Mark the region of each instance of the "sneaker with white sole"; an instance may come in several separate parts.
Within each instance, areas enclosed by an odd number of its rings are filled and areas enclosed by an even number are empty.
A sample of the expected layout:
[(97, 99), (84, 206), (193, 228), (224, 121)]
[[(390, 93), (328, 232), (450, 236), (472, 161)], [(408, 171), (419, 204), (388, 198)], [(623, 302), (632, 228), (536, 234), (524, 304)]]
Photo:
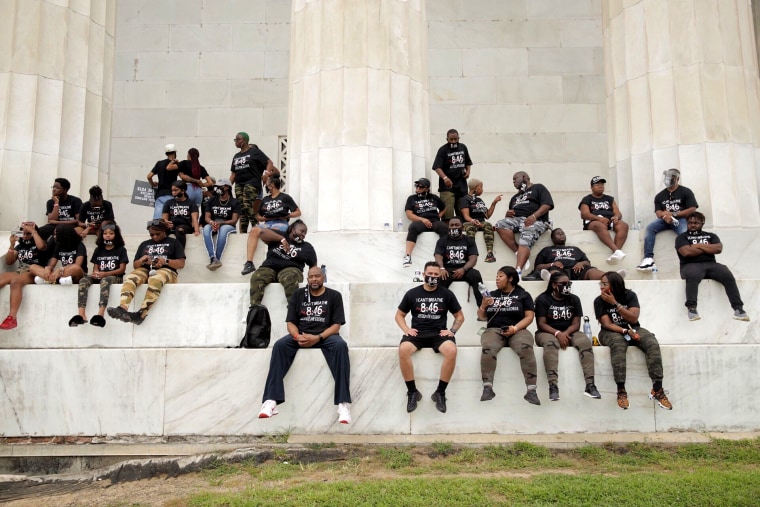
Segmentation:
[(340, 424), (350, 424), (352, 421), (350, 410), (350, 404), (343, 402), (338, 405), (338, 420)]
[(72, 285), (73, 283), (73, 279), (70, 275), (66, 277), (60, 277), (57, 282), (61, 285)]
[(613, 265), (617, 264), (623, 260), (626, 255), (623, 251), (618, 249), (613, 252), (606, 260), (607, 263)]
[(619, 269), (621, 270), (617, 270), (617, 272), (622, 278), (626, 278), (627, 274), (627, 270), (623, 269)]
[(672, 410), (673, 406), (667, 397), (668, 392), (663, 390), (661, 387), (659, 390), (655, 392), (654, 389), (650, 392), (649, 398), (654, 401), (662, 408), (666, 410)]
[(650, 271), (655, 268), (656, 268), (656, 265), (654, 259), (650, 257), (645, 257), (640, 263), (637, 267), (637, 270), (642, 271)]
[(698, 313), (696, 308), (688, 308), (687, 311), (689, 321), (694, 321), (702, 319)]
[(258, 418), (270, 418), (278, 414), (277, 407), (277, 403), (273, 400), (266, 400), (262, 405), (261, 409), (258, 415)]
[(750, 319), (746, 312), (741, 308), (739, 308), (734, 311), (733, 319), (743, 321), (750, 321)]
[(39, 276), (35, 276), (34, 279), (34, 283), (42, 285), (42, 284), (46, 284), (47, 282), (45, 279)]
[(412, 260), (411, 255), (408, 255), (408, 254), (403, 257), (402, 267), (407, 268), (405, 267), (410, 267), (412, 264)]
[(586, 385), (584, 393), (585, 395), (594, 399), (601, 399), (601, 396), (597, 388), (594, 383), (588, 383)]

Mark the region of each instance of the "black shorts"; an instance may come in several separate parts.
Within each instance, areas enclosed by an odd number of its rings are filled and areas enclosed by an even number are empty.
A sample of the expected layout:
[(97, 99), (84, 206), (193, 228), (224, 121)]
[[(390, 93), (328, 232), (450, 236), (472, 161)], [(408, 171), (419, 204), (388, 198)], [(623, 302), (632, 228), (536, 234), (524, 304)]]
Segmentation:
[[(589, 226), (590, 222), (589, 220), (583, 220), (583, 230), (589, 230)], [(614, 229), (614, 224), (610, 219), (610, 221), (607, 227), (609, 231)]]
[(409, 342), (411, 343), (419, 350), (423, 348), (432, 348), (437, 354), (441, 345), (447, 341), (451, 341), (456, 345), (455, 336), (444, 336), (428, 334), (416, 336), (404, 335), (400, 343)]

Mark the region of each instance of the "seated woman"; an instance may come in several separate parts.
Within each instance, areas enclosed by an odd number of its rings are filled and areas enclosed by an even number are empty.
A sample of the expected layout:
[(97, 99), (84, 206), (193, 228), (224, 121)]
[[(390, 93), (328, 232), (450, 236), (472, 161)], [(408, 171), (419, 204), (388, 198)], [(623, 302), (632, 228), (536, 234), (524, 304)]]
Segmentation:
[(106, 323), (104, 316), (109, 298), (110, 288), (113, 283), (122, 283), (122, 277), (125, 272), (128, 261), (128, 256), (124, 241), (119, 227), (113, 221), (107, 221), (102, 223), (96, 242), (96, 248), (90, 260), (93, 264), (93, 275), (85, 276), (79, 281), (78, 296), (78, 314), (69, 320), (69, 326), (74, 327), (87, 323), (86, 308), (89, 287), (94, 282), (100, 282), (100, 294), (98, 314), (94, 315), (89, 323), (98, 327), (104, 327)]
[(490, 206), (487, 206), (480, 196), (483, 194), (483, 182), (476, 178), (470, 178), (468, 185), (468, 194), (460, 199), (458, 205), (462, 215), (462, 219), (464, 223), (464, 231), (466, 235), (474, 240), (477, 231), (483, 231), (487, 253), (484, 262), (491, 263), (496, 261), (493, 251), (494, 245), (494, 231), (493, 226), (487, 219), (493, 215), (497, 203), (501, 201), (502, 196), (498, 195), (492, 202)]
[(661, 408), (669, 410), (673, 408), (662, 387), (663, 371), (661, 354), (658, 341), (652, 333), (641, 327), (639, 321), (640, 307), (636, 292), (626, 289), (623, 277), (615, 272), (606, 272), (599, 282), (601, 295), (594, 300), (595, 314), (602, 328), (599, 335), (601, 345), (610, 347), (610, 357), (615, 381), (617, 385), (617, 402), (620, 409), (628, 409), (629, 403), (625, 387), (626, 373), (626, 354), (629, 346), (638, 347), (645, 355), (648, 373), (653, 384), (649, 398), (657, 402)]
[[(87, 274), (87, 252), (80, 235), (72, 228), (64, 226), (57, 226), (53, 234), (54, 240), (52, 254), (44, 268), (40, 265), (32, 265), (30, 269), (36, 284), (55, 283), (63, 285), (70, 285), (77, 282)], [(61, 265), (59, 269), (55, 269), (60, 260)]]
[(267, 229), (273, 229), (280, 232), (284, 232), (288, 229), (289, 219), (301, 216), (301, 211), (291, 196), (280, 191), (282, 184), (279, 176), (270, 176), (265, 184), (268, 195), (264, 197), (255, 216), (259, 223), (249, 231), (247, 241), (247, 260), (240, 275), (246, 275), (256, 270), (253, 259), (262, 230)]
[(183, 250), (186, 245), (186, 237), (187, 233), (192, 232), (196, 236), (200, 234), (198, 219), (199, 210), (197, 205), (188, 198), (187, 193), (187, 184), (181, 180), (177, 180), (172, 185), (171, 191), (173, 198), (166, 202), (163, 208), (162, 219), (179, 242), (183, 246)]
[(505, 266), (498, 270), (496, 277), (497, 289), (489, 292), (489, 296), (485, 297), (477, 312), (478, 321), (487, 321), (486, 328), (481, 337), (482, 352), (481, 359), (481, 371), (483, 383), (483, 392), (480, 401), (487, 401), (494, 398), (493, 383), (497, 362), (497, 354), (504, 346), (508, 346), (519, 356), (522, 371), (527, 389), (524, 399), (532, 404), (541, 405), (536, 390), (537, 368), (532, 335), (527, 329), (534, 319), (534, 303), (529, 293), (519, 286), (519, 276), (515, 267)]
[(104, 199), (102, 189), (97, 185), (89, 188), (90, 201), (83, 203), (77, 216), (78, 224), (76, 231), (84, 238), (89, 234), (97, 235), (102, 221), (115, 221), (112, 203)]
[(0, 329), (9, 330), (17, 327), (17, 313), (21, 303), (23, 286), (34, 282), (34, 276), (29, 269), (33, 265), (41, 266), (47, 262), (47, 243), (39, 234), (38, 228), (34, 222), (22, 222), (20, 229), (20, 236), (16, 234), (11, 234), (10, 241), (10, 247), (5, 256), (5, 263), (9, 266), (18, 261), (19, 265), (15, 271), (0, 274), (0, 288), (10, 284), (10, 307), (9, 314), (0, 325)]
[[(227, 179), (219, 179), (217, 186), (221, 193), (210, 200), (206, 206), (205, 219), (206, 224), (203, 228), (203, 239), (211, 262), (206, 266), (209, 270), (214, 271), (222, 266), (221, 260), (229, 234), (235, 233), (235, 229), (241, 213), (241, 206), (238, 200), (232, 196), (232, 183)], [(216, 241), (213, 240), (216, 235)]]

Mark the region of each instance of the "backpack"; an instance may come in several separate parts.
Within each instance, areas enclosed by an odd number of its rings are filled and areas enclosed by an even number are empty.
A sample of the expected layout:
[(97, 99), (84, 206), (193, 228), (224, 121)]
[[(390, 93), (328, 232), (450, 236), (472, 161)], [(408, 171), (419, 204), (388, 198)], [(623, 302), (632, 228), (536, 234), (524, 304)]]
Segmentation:
[(267, 348), (270, 342), (271, 328), (271, 319), (267, 308), (263, 305), (252, 304), (249, 308), (246, 320), (246, 327), (244, 335), (238, 348)]

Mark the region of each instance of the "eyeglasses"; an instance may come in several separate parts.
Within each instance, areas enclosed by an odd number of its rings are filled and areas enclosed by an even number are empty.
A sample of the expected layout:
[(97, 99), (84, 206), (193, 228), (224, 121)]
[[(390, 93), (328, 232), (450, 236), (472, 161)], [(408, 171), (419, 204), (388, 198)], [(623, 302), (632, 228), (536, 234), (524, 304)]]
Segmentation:
[(415, 184), (415, 187), (418, 188), (429, 188), (425, 186), (426, 185)]

